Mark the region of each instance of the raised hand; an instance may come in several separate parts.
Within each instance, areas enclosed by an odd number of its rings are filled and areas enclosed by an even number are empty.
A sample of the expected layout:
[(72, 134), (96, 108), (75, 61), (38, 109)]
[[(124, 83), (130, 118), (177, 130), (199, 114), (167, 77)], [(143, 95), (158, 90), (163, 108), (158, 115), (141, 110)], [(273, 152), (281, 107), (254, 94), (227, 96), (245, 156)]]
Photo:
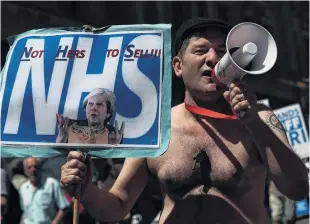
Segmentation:
[(56, 113), (56, 117), (58, 129), (58, 135), (56, 139), (56, 142), (59, 143), (66, 143), (68, 139), (68, 128), (69, 118), (66, 118), (61, 115), (57, 114)]
[(115, 124), (114, 131), (112, 131), (109, 135), (109, 144), (120, 144), (122, 140), (124, 132), (125, 124), (126, 123), (122, 122), (121, 127), (122, 128), (118, 129), (118, 123), (115, 119)]
[(248, 88), (248, 86), (243, 82), (239, 80), (234, 82), (229, 86), (229, 91), (224, 92), (224, 97), (231, 106), (231, 108), (234, 114), (238, 114), (242, 112), (246, 112), (248, 115), (247, 110), (252, 108), (257, 105), (257, 101), (256, 94)]

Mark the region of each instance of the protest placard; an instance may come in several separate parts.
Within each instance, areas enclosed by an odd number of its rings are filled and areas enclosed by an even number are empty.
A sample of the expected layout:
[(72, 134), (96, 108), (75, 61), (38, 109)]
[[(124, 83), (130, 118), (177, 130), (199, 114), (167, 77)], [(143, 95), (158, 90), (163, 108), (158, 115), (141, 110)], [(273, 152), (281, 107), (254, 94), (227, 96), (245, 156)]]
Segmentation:
[(301, 108), (299, 104), (294, 104), (278, 109), (274, 110), (274, 112), (283, 125), (286, 131), (289, 142), (292, 147), (297, 154), (302, 158), (303, 158), (309, 157), (309, 150), (308, 133), (305, 124)]
[(77, 148), (88, 150), (92, 154), (104, 157), (120, 157), (157, 156), (164, 152), (167, 148), (170, 137), (171, 55), (170, 24), (158, 24), (154, 25), (120, 25), (91, 30), (86, 32), (84, 28), (58, 28), (34, 30), (22, 34), (10, 39), (11, 47), (2, 73), (1, 98), (1, 150), (2, 156), (36, 156), (49, 157), (59, 153), (60, 149), (73, 149)]

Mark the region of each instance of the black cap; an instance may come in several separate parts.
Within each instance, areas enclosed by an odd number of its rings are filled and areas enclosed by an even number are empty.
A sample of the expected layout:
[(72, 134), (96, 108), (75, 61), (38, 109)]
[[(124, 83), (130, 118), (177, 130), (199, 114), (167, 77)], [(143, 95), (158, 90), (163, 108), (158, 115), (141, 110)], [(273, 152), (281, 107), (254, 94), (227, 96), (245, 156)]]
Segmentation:
[(234, 27), (229, 24), (221, 20), (215, 19), (210, 19), (198, 17), (197, 18), (193, 18), (188, 20), (183, 23), (176, 33), (176, 35), (174, 45), (174, 55), (176, 55), (180, 49), (182, 45), (183, 40), (184, 40), (190, 35), (194, 32), (202, 28), (215, 27), (223, 30), (224, 34), (228, 34), (230, 32), (229, 31)]

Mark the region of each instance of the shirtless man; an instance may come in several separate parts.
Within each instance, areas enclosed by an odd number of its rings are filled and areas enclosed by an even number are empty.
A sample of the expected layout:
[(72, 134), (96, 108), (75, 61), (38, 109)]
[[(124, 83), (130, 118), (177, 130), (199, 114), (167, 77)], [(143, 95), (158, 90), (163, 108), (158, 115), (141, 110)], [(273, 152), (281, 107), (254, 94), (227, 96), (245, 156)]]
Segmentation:
[[(270, 222), (264, 207), (264, 195), (265, 181), (268, 174), (279, 190), (288, 197), (294, 200), (300, 200), (306, 197), (308, 193), (307, 171), (303, 163), (292, 150), (288, 142), (284, 128), (271, 110), (265, 106), (257, 104), (255, 94), (240, 81), (235, 82), (228, 88), (217, 88), (210, 78), (211, 70), (224, 54), (226, 50), (225, 45), (226, 36), (231, 27), (227, 24), (220, 21), (198, 19), (186, 21), (177, 32), (175, 46), (176, 55), (173, 59), (172, 64), (176, 75), (183, 78), (186, 90), (184, 103), (172, 108), (171, 139), (167, 151), (162, 155), (156, 158), (132, 158), (126, 159), (122, 170), (112, 189), (108, 192), (97, 188), (90, 184), (91, 178), (91, 159), (86, 159), (78, 152), (69, 152), (68, 161), (62, 168), (61, 182), (65, 185), (82, 183), (82, 200), (90, 214), (96, 218), (105, 221), (120, 220), (129, 212), (145, 186), (150, 175), (156, 176), (161, 184), (164, 201), (160, 223), (186, 224), (207, 223), (239, 224), (246, 223), (265, 224)], [(246, 116), (241, 119), (220, 119), (195, 114), (186, 109), (186, 104), (228, 115), (236, 114), (241, 110), (246, 110)]]

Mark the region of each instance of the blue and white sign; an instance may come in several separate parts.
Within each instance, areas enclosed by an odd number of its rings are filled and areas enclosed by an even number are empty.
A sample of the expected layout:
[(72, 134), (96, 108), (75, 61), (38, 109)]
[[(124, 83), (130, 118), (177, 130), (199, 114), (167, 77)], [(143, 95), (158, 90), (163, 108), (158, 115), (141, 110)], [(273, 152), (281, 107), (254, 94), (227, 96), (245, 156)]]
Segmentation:
[(288, 139), (290, 144), (293, 148), (296, 153), (302, 158), (310, 157), (309, 156), (309, 146), (308, 135), (303, 116), (301, 108), (299, 104), (294, 104), (289, 106), (288, 106), (275, 110), (274, 111), (274, 112), (283, 125), (286, 131)]
[(156, 25), (143, 25), (113, 26), (103, 32), (90, 32), (47, 29), (23, 34), (16, 38), (7, 57), (6, 64), (2, 72), (1, 105), (1, 135), (2, 153), (9, 155), (12, 150), (23, 153), (23, 148), (46, 149), (69, 148), (93, 149), (95, 154), (106, 157), (154, 156), (166, 150), (170, 136), (170, 84), (171, 74), (170, 61), (171, 55), (170, 44), (170, 25), (160, 24)]
[(297, 201), (295, 203), (296, 208), (295, 213), (297, 217), (301, 217), (304, 216), (309, 215), (309, 205), (307, 199), (303, 199), (305, 200)]

